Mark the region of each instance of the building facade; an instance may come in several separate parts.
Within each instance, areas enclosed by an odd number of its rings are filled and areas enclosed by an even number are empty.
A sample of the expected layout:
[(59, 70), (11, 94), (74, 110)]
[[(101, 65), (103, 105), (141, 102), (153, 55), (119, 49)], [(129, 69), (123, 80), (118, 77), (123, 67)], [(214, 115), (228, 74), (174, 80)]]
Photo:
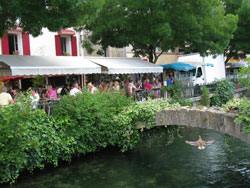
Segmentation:
[(22, 31), (22, 28), (18, 27), (17, 28), (8, 30), (3, 38), (0, 39), (0, 55), (21, 55), (44, 56), (83, 56), (83, 49), (81, 46), (81, 34), (77, 32), (72, 29), (62, 30), (58, 32), (51, 32), (44, 28), (42, 31), (42, 35), (35, 37), (26, 33)]

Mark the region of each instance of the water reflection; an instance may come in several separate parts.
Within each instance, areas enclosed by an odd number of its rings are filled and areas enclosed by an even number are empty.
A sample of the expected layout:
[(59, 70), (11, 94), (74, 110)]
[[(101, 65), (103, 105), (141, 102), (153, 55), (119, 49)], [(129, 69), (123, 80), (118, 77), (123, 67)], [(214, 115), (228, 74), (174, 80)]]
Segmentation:
[[(187, 128), (181, 129), (181, 137), (175, 137), (173, 140), (174, 135), (170, 133), (168, 129), (164, 128), (158, 128), (144, 134), (143, 138), (135, 149), (126, 153), (122, 153), (112, 150), (106, 150), (102, 152), (87, 156), (81, 159), (75, 161), (69, 165), (64, 165), (60, 168), (45, 170), (29, 177), (23, 177), (14, 187), (26, 188), (30, 187), (47, 188), (51, 187), (56, 188), (76, 188), (80, 187), (89, 188), (143, 188), (190, 187), (233, 187), (249, 187), (250, 179), (250, 146), (240, 140), (226, 136), (214, 131), (195, 128)], [(204, 150), (199, 150), (195, 147), (186, 144), (184, 140), (196, 140), (199, 134), (205, 140), (215, 140), (215, 143), (209, 146)]]

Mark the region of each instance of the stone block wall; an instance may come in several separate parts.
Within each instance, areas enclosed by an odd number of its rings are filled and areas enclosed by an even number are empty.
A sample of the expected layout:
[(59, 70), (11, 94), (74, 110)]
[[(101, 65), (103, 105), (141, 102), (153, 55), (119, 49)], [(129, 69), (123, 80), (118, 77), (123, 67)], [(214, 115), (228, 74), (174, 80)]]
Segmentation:
[(201, 128), (210, 129), (226, 134), (233, 136), (242, 140), (249, 143), (250, 145), (250, 134), (244, 134), (242, 128), (243, 130), (243, 126), (235, 123), (234, 120), (236, 116), (236, 114), (210, 109), (204, 109), (184, 107), (180, 107), (176, 108), (168, 108), (156, 113), (156, 126), (176, 125), (185, 126), (197, 127)]

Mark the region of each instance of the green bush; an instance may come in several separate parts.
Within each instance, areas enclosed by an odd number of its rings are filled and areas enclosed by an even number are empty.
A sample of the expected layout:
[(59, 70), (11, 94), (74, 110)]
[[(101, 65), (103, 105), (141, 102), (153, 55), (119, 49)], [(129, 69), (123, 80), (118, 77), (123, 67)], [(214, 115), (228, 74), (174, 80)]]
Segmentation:
[(126, 151), (128, 149), (132, 149), (139, 140), (140, 138), (139, 133), (136, 128), (137, 124), (140, 123), (146, 127), (144, 128), (152, 128), (155, 124), (155, 113), (167, 107), (180, 106), (179, 104), (172, 104), (171, 105), (170, 100), (157, 99), (155, 100), (149, 100), (145, 102), (141, 103), (136, 103), (124, 109), (119, 115), (115, 117), (114, 122), (117, 126), (117, 129), (119, 129), (119, 132), (116, 143), (117, 142), (118, 146), (122, 148), (122, 151)]
[(202, 86), (201, 91), (202, 95), (201, 96), (200, 104), (204, 106), (210, 106), (210, 93), (209, 89), (205, 86)]
[(244, 86), (248, 86), (250, 90), (250, 58), (247, 58), (248, 64), (248, 66), (246, 67), (242, 66), (237, 73), (239, 77), (239, 84)]
[(214, 95), (211, 100), (211, 105), (214, 106), (222, 106), (222, 105), (227, 103), (228, 101), (234, 97), (235, 88), (233, 83), (228, 80), (223, 80), (216, 83), (216, 89), (214, 93)]
[(227, 102), (228, 103), (222, 105), (222, 108), (227, 111), (232, 111), (236, 112), (235, 111), (237, 112), (239, 110), (241, 103), (244, 103), (248, 100), (245, 98), (234, 98), (230, 100)]
[(155, 125), (155, 113), (164, 108), (171, 106), (181, 106), (178, 104), (171, 104), (169, 100), (165, 101), (161, 99), (152, 101), (150, 100), (143, 103), (137, 103), (121, 94), (117, 93), (104, 93), (92, 94), (85, 92), (74, 97), (70, 96), (64, 96), (59, 103), (54, 106), (54, 113), (49, 117), (44, 111), (37, 109), (35, 111), (30, 103), (29, 93), (22, 97), (21, 102), (0, 109), (0, 183), (13, 182), (17, 179), (20, 173), (25, 170), (32, 171), (38, 168), (42, 169), (48, 164), (58, 165), (58, 160), (70, 161), (72, 157), (88, 153), (97, 151), (108, 146), (118, 146), (123, 151), (133, 148), (140, 138), (139, 132), (136, 127), (138, 122), (145, 123), (147, 129)]
[(90, 152), (94, 152), (100, 148), (104, 148), (108, 145), (115, 145), (116, 136), (117, 136), (116, 128), (113, 123), (113, 120), (124, 107), (130, 105), (132, 102), (132, 100), (124, 95), (117, 93), (98, 93), (94, 95), (88, 92), (83, 93), (73, 98), (70, 96), (65, 96), (54, 108), (54, 115), (57, 119), (68, 123), (60, 125), (62, 131), (64, 135), (62, 139), (71, 140), (71, 144), (69, 144), (70, 151), (71, 151), (70, 155), (74, 154), (75, 155), (84, 154)]
[(245, 132), (243, 133), (249, 134), (250, 132), (250, 101), (246, 99), (244, 100), (242, 100), (238, 106), (239, 112), (238, 116), (236, 117), (235, 122), (239, 124), (244, 125), (243, 131)]
[(15, 104), (8, 107), (0, 108), (0, 112), (1, 116), (0, 121), (0, 182), (14, 182), (19, 175), (19, 173), (25, 169), (31, 171), (36, 168), (43, 168), (46, 163), (51, 163), (57, 166), (58, 157), (60, 156), (61, 148), (61, 143), (58, 137), (56, 132), (53, 127), (52, 122), (48, 116), (44, 111), (38, 110), (32, 111), (28, 105), (23, 105), (19, 104)]
[(161, 89), (163, 93), (164, 92), (167, 91), (170, 95), (171, 96), (171, 100), (169, 102), (170, 104), (174, 104), (178, 103), (182, 106), (193, 106), (193, 102), (189, 99), (183, 98), (182, 95), (182, 91), (180, 83), (177, 79), (173, 85), (165, 86)]
[(44, 111), (37, 109), (35, 111), (30, 103), (30, 92), (22, 96), (19, 103), (11, 105), (7, 107), (0, 108), (0, 183), (8, 182), (13, 183), (17, 178), (21, 172), (25, 170), (32, 171), (37, 168), (43, 168), (47, 164), (57, 165), (60, 159), (67, 161), (71, 160), (72, 156), (93, 152), (108, 145), (116, 145), (115, 141), (118, 140), (118, 136), (115, 125), (113, 124), (114, 116), (116, 116), (122, 111), (123, 107), (131, 104), (132, 100), (122, 95), (106, 93), (93, 95), (88, 92), (74, 97), (67, 96), (62, 99), (59, 104), (54, 106), (54, 115), (48, 116)]
[(180, 83), (177, 79), (174, 84), (162, 87), (161, 91), (163, 92), (167, 91), (170, 95), (172, 97), (181, 97), (181, 90), (182, 92), (181, 88)]

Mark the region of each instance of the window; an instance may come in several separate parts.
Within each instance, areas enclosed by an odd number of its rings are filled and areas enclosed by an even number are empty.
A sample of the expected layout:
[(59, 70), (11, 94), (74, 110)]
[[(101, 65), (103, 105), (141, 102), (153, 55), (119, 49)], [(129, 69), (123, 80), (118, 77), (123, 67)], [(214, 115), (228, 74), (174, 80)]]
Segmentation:
[(71, 46), (71, 36), (60, 36), (61, 50), (61, 55), (64, 56), (68, 56), (72, 55)]
[(197, 74), (196, 77), (198, 78), (202, 76), (202, 70), (200, 66), (197, 70)]
[(67, 49), (66, 38), (64, 37), (60, 37), (61, 45), (61, 54), (62, 56), (66, 54), (67, 54)]
[(55, 35), (55, 48), (56, 56), (77, 56), (77, 44), (76, 37), (70, 33), (63, 34), (62, 32), (59, 32), (59, 35)]
[(30, 55), (30, 47), (29, 34), (23, 32), (19, 30), (9, 30), (6, 34), (1, 40), (2, 54), (5, 55)]
[(18, 48), (18, 44), (17, 35), (15, 34), (8, 34), (9, 51), (9, 54), (13, 54), (11, 55), (15, 54), (18, 55), (19, 53)]

